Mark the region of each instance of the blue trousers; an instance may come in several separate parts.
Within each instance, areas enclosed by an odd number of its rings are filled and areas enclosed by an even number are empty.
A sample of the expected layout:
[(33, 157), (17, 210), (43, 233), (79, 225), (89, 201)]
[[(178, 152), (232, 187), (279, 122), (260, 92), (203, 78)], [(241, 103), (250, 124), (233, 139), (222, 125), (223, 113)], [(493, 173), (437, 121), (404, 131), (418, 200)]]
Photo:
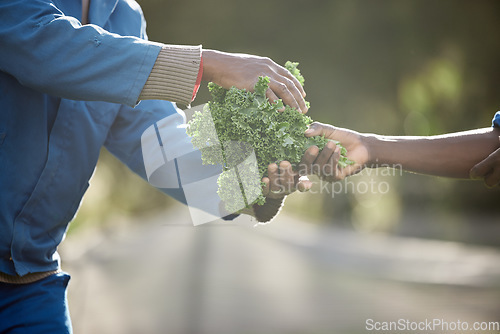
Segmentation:
[(59, 273), (47, 277), (41, 280), (27, 284), (12, 284), (0, 283), (0, 334), (46, 334), (72, 333), (71, 323), (68, 308), (66, 291), (70, 276), (65, 273)]

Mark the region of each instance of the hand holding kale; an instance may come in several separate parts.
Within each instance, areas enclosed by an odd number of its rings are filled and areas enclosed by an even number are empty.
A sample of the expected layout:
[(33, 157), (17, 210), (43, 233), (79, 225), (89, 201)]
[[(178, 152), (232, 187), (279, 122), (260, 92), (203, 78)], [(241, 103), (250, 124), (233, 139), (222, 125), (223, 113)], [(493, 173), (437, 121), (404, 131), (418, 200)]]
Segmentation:
[(234, 86), (241, 89), (253, 90), (259, 75), (269, 77), (269, 88), (265, 94), (271, 102), (281, 99), (286, 104), (306, 114), (307, 108), (305, 101), (305, 92), (302, 86), (289, 70), (277, 64), (272, 60), (268, 58), (245, 54), (228, 53), (214, 50), (203, 49), (203, 81), (213, 82), (222, 87), (228, 89)]
[[(193, 145), (200, 150), (204, 164), (222, 164), (223, 172), (218, 179), (219, 187), (218, 194), (225, 203), (227, 211), (234, 212), (241, 209), (241, 194), (244, 193), (246, 199), (257, 199), (243, 203), (248, 207), (253, 204), (263, 205), (267, 200), (262, 193), (262, 178), (267, 176), (267, 169), (269, 164), (289, 161), (293, 167), (300, 163), (305, 151), (312, 146), (317, 146), (321, 151), (329, 141), (323, 137), (306, 137), (304, 133), (313, 120), (309, 117), (288, 106), (284, 106), (282, 102), (271, 103), (265, 95), (270, 81), (267, 77), (260, 77), (252, 92), (233, 87), (227, 90), (213, 83), (208, 83), (212, 98), (201, 113), (197, 111), (188, 125), (188, 133), (192, 138)], [(303, 86), (304, 80), (297, 68), (298, 63), (287, 62), (285, 66), (299, 81)], [(337, 163), (342, 167), (353, 163), (345, 158), (346, 150), (341, 148), (341, 157)], [(258, 171), (250, 165), (252, 159), (245, 159), (254, 152), (258, 163)], [(237, 178), (233, 177), (236, 165), (240, 172)], [(242, 183), (246, 185), (243, 193)], [(277, 111), (284, 108), (282, 112)]]

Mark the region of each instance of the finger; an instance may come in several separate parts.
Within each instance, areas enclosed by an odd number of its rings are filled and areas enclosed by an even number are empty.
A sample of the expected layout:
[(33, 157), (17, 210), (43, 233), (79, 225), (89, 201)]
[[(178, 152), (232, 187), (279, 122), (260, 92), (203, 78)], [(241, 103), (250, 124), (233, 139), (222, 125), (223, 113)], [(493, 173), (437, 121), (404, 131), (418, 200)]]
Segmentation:
[(283, 187), (286, 194), (292, 193), (295, 189), (295, 178), (296, 174), (293, 170), (291, 164), (287, 161), (282, 161), (280, 164), (280, 179), (282, 187)]
[(312, 165), (316, 159), (319, 153), (319, 150), (317, 146), (310, 146), (306, 151), (302, 157), (301, 162), (300, 160), (298, 171), (299, 171), (299, 175), (310, 175), (312, 172)]
[(491, 172), (487, 174), (484, 180), (485, 184), (489, 187), (493, 187), (497, 186), (500, 182), (500, 167), (498, 168), (496, 168)]
[[(300, 90), (298, 89), (296, 84), (290, 79), (284, 76), (277, 78), (277, 81), (284, 83), (287, 87), (290, 92), (293, 96), (295, 100), (298, 104), (299, 108), (295, 108), (299, 111), (303, 113), (307, 113), (308, 109), (304, 98)], [(301, 88), (300, 84), (299, 85)]]
[(318, 136), (321, 135), (327, 138), (331, 138), (335, 129), (335, 127), (318, 122), (313, 122), (305, 132), (305, 136), (308, 137)]
[(262, 178), (262, 180), (264, 184), (262, 190), (262, 192), (263, 196), (267, 196), (269, 194), (270, 190), (270, 179), (267, 177)]
[(321, 174), (321, 172), (324, 166), (328, 161), (336, 149), (337, 147), (335, 143), (331, 141), (329, 141), (325, 146), (318, 156), (314, 162), (314, 166), (313, 170), (317, 169), (319, 174)]
[(300, 110), (300, 106), (294, 96), (290, 91), (288, 87), (285, 83), (279, 82), (275, 80), (271, 80), (269, 84), (269, 88), (280, 98), (281, 98), (284, 104), (289, 106), (298, 110)]
[(497, 155), (500, 155), (500, 149), (494, 152), (482, 161), (475, 165), (470, 171), (470, 178), (475, 179), (483, 178), (486, 175), (490, 172), (491, 172), (495, 165), (497, 159), (496, 158)]
[(313, 183), (306, 177), (301, 177), (299, 180), (298, 184), (297, 182), (297, 190), (300, 192), (305, 192), (309, 191), (312, 187)]
[(278, 73), (286, 77), (292, 81), (299, 91), (302, 97), (304, 98), (306, 97), (306, 93), (303, 87), (300, 83), (298, 79), (293, 75), (292, 75), (290, 71), (283, 67), (279, 66), (279, 68)]
[[(271, 90), (273, 89), (268, 88), (266, 92), (266, 96), (271, 103), (274, 103), (280, 99), (276, 96), (276, 94)], [(281, 112), (285, 110), (284, 106), (283, 108), (277, 110)]]
[(269, 194), (274, 193), (272, 194), (278, 193), (282, 190), (281, 187), (281, 183), (279, 177), (279, 170), (277, 164), (273, 163), (268, 166), (268, 177), (270, 181), (269, 186)]
[(340, 158), (340, 147), (336, 146), (336, 147), (328, 162), (323, 166), (322, 171), (322, 179), (328, 182), (333, 182), (339, 180), (338, 175), (340, 172), (338, 165), (338, 162)]

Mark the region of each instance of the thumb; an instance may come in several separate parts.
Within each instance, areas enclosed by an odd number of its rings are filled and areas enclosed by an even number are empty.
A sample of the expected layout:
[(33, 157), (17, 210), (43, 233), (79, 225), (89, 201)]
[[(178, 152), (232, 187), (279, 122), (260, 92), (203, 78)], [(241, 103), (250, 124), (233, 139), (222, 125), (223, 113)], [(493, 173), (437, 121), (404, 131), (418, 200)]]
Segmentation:
[[(469, 177), (472, 179), (478, 179), (483, 178), (490, 172), (495, 169), (494, 168), (496, 163), (496, 161), (495, 157), (499, 155), (500, 149), (497, 149), (497, 150), (490, 154), (490, 155), (480, 162), (473, 166), (469, 172)], [(499, 142), (500, 140), (500, 135), (499, 137)]]
[(485, 175), (493, 169), (493, 158), (492, 160), (490, 155), (489, 157), (478, 163), (470, 169), (469, 176), (472, 179), (479, 179), (484, 178)]
[(325, 124), (318, 122), (313, 122), (305, 132), (305, 137), (310, 137), (322, 135), (328, 138), (330, 134), (334, 131), (333, 126)]
[(481, 175), (480, 168), (479, 164), (476, 164), (469, 172), (469, 178), (472, 179), (481, 179), (483, 175)]

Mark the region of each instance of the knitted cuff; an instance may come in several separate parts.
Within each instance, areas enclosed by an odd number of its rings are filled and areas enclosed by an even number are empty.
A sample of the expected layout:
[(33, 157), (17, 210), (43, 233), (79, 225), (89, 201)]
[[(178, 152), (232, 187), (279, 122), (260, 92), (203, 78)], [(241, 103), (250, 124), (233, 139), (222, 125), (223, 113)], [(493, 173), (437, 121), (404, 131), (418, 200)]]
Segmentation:
[(31, 273), (27, 274), (23, 276), (17, 276), (10, 275), (0, 272), (0, 282), (2, 283), (17, 284), (28, 284), (42, 279), (54, 274), (61, 272), (61, 271), (62, 270), (58, 269), (56, 270), (43, 272)]
[(201, 52), (201, 46), (164, 45), (160, 51), (152, 70), (147, 80), (139, 97), (139, 100), (155, 99), (172, 101), (187, 105), (191, 103), (195, 86), (200, 68)]

